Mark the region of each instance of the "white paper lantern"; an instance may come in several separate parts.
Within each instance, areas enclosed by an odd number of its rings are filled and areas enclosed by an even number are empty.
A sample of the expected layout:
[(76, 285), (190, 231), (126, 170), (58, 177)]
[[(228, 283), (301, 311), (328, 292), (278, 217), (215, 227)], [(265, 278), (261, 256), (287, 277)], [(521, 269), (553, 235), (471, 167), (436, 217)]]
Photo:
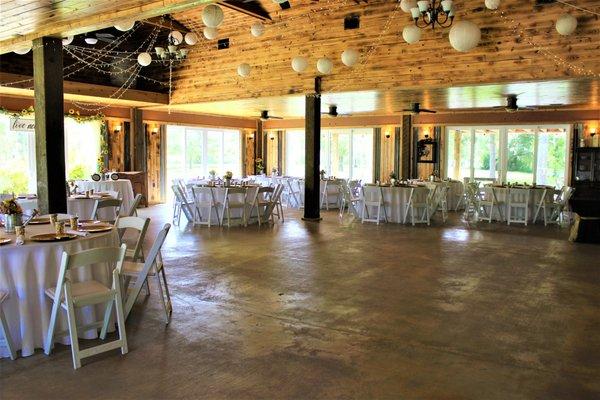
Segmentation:
[(565, 36), (572, 34), (576, 30), (577, 24), (577, 19), (573, 16), (569, 14), (563, 14), (557, 19), (555, 27), (559, 34)]
[(245, 63), (238, 65), (237, 71), (238, 75), (245, 78), (249, 76), (251, 71), (251, 67), (249, 64)]
[(255, 22), (251, 27), (251, 32), (252, 36), (257, 37), (259, 37), (263, 35), (264, 31), (264, 27), (262, 23), (258, 22)]
[(31, 50), (32, 46), (30, 42), (29, 44), (14, 50), (14, 53), (21, 55), (27, 54), (30, 50)]
[(218, 37), (218, 30), (215, 28), (209, 27), (205, 27), (203, 30), (203, 34), (206, 39), (211, 40), (212, 40)]
[(150, 65), (152, 61), (151, 55), (149, 53), (145, 52), (138, 54), (137, 60), (140, 65), (145, 67), (146, 66)]
[(189, 32), (185, 34), (184, 39), (185, 43), (189, 45), (195, 45), (198, 41), (198, 37), (196, 33), (192, 32)]
[(457, 51), (464, 52), (471, 50), (477, 46), (481, 38), (481, 32), (479, 27), (471, 21), (463, 20), (453, 25), (449, 34), (449, 40), (452, 47)]
[(300, 73), (304, 72), (308, 66), (308, 61), (305, 57), (299, 56), (292, 58), (291, 64), (292, 68), (295, 72)]
[(210, 4), (203, 8), (202, 15), (202, 20), (205, 25), (209, 27), (216, 28), (223, 22), (224, 16), (222, 9), (218, 5), (214, 4)]
[(358, 61), (360, 55), (358, 51), (354, 49), (347, 49), (342, 53), (341, 58), (343, 64), (349, 67), (353, 67)]
[(85, 37), (84, 41), (88, 44), (91, 45), (95, 45), (98, 41), (99, 40), (95, 37)]
[(183, 42), (183, 35), (178, 31), (171, 31), (168, 36), (171, 41), (172, 39), (173, 44), (178, 45), (182, 44)]
[(485, 7), (491, 10), (495, 10), (499, 8), (500, 4), (500, 0), (485, 0)]
[(133, 28), (135, 24), (136, 21), (134, 20), (125, 20), (117, 23), (114, 26), (117, 30), (122, 31), (127, 31)]
[(289, 0), (273, 0), (274, 3), (280, 4), (285, 2)]
[(74, 39), (74, 36), (70, 35), (72, 36), (69, 36), (62, 38), (62, 44), (64, 45), (68, 45), (72, 43)]
[(317, 62), (317, 70), (322, 74), (327, 75), (331, 73), (333, 69), (333, 65), (332, 61), (328, 58), (320, 58)]
[(420, 28), (415, 25), (408, 25), (403, 28), (402, 35), (403, 39), (409, 44), (413, 44), (419, 41), (422, 33)]
[(409, 13), (411, 12), (411, 8), (413, 8), (417, 7), (417, 1), (415, 0), (401, 0), (400, 5), (400, 7), (404, 13)]

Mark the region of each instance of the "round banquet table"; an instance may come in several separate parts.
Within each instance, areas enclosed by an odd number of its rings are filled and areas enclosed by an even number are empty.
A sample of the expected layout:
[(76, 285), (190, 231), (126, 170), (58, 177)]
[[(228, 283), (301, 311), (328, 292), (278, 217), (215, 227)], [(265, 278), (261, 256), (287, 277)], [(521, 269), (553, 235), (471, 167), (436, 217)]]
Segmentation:
[[(438, 189), (444, 185), (448, 184), (449, 188), (446, 199), (447, 205), (448, 210), (456, 210), (457, 206), (463, 195), (464, 190), (464, 186), (463, 182), (455, 180), (445, 181), (434, 181), (432, 182), (424, 180), (411, 180), (412, 183), (417, 184), (432, 184), (438, 187)], [(461, 206), (464, 208), (464, 201)]]
[[(9, 235), (0, 230), (0, 237), (8, 237), (12, 239), (11, 243), (0, 246), (0, 290), (8, 292), (9, 296), (2, 305), (16, 350), (22, 350), (22, 356), (32, 355), (36, 348), (43, 348), (50, 318), (52, 302), (44, 293), (47, 288), (56, 287), (63, 250), (70, 253), (101, 247), (119, 247), (119, 241), (117, 229), (61, 242), (35, 242), (27, 239), (32, 235), (52, 232), (50, 224), (44, 225), (30, 225), (26, 227), (25, 244), (20, 246), (15, 245), (15, 235)], [(74, 282), (93, 279), (110, 286), (112, 279), (111, 266), (105, 264), (79, 268), (70, 275)], [(104, 305), (76, 308), (78, 324), (87, 324), (103, 318)], [(68, 329), (66, 313), (61, 309), (57, 323), (56, 332)], [(80, 334), (80, 337), (91, 339), (98, 335), (93, 330)], [(8, 351), (3, 342), (0, 346), (0, 357), (9, 357)], [(54, 340), (64, 344), (70, 344), (68, 336)]]
[[(69, 197), (67, 200), (67, 213), (71, 215), (75, 215), (82, 219), (94, 219), (92, 215), (96, 199), (97, 198), (79, 198)], [(117, 216), (114, 207), (106, 207), (98, 210), (98, 219), (105, 221), (115, 221)]]
[(94, 190), (96, 192), (102, 192), (111, 191), (118, 192), (120, 197), (122, 198), (122, 205), (120, 211), (120, 215), (123, 216), (127, 215), (134, 201), (134, 196), (131, 181), (124, 179), (118, 179), (120, 180), (91, 181), (87, 180), (81, 181), (76, 181), (75, 183), (78, 187), (80, 191)]
[[(259, 186), (246, 187), (246, 207), (247, 224), (258, 223), (258, 210), (255, 208), (250, 215), (250, 213), (252, 202), (257, 193)], [(225, 198), (225, 187), (210, 187), (216, 202), (220, 204), (217, 208), (219, 212), (219, 216), (221, 216), (223, 212), (223, 205)], [(238, 225), (241, 223), (241, 219), (243, 212), (242, 208), (230, 208), (230, 213), (232, 225)], [(194, 192), (194, 198), (197, 203), (210, 201), (210, 196), (208, 192), (199, 191), (197, 188)], [(240, 193), (236, 193), (234, 194), (230, 194), (230, 201), (235, 202), (244, 202), (244, 195)], [(200, 222), (203, 223), (208, 221), (208, 208), (200, 208)], [(211, 224), (218, 225), (219, 222), (215, 213), (210, 212)], [(223, 224), (227, 224), (227, 216), (223, 215)], [(204, 188), (210, 188), (205, 186)]]
[[(381, 187), (385, 204), (386, 204), (385, 209), (387, 216), (388, 222), (399, 223), (403, 223), (405, 210), (409, 200), (412, 187)], [(363, 208), (362, 199), (356, 206), (358, 214), (362, 219)], [(368, 215), (372, 216), (377, 214), (377, 208), (369, 205)], [(381, 218), (383, 218), (383, 210), (382, 214)]]
[[(529, 187), (525, 189), (529, 190), (528, 217), (528, 222), (532, 222), (533, 220), (536, 209), (543, 197), (545, 189), (551, 190), (554, 194), (554, 187), (547, 188), (545, 187)], [(498, 202), (501, 202), (497, 206), (501, 209), (503, 218), (506, 220), (508, 213), (507, 204), (508, 200), (509, 188), (505, 187), (487, 186), (493, 188)], [(524, 217), (524, 210), (514, 209), (515, 217), (523, 219)], [(492, 220), (499, 220), (499, 216), (496, 211), (492, 216)], [(485, 206), (487, 213), (491, 212), (489, 206)], [(538, 219), (544, 216), (541, 213)]]

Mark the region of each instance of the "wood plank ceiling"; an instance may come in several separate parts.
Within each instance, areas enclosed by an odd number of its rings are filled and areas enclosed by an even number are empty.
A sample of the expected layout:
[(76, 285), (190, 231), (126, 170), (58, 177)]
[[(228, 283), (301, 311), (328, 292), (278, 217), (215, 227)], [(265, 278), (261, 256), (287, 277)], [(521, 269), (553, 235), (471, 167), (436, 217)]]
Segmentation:
[[(257, 39), (250, 35), (250, 25), (257, 20), (225, 8), (225, 19), (219, 30), (219, 38), (230, 38), (230, 49), (216, 50), (216, 41), (203, 41), (190, 56), (190, 60), (176, 73), (176, 85), (172, 100), (175, 105), (248, 98), (275, 97), (312, 91), (317, 58), (326, 56), (334, 61), (334, 73), (324, 78), (323, 86), (324, 92), (348, 92), (375, 90), (385, 98), (386, 93), (405, 89), (416, 90), (527, 81), (581, 78), (578, 74), (550, 60), (528, 42), (533, 42), (551, 53), (572, 63), (600, 73), (600, 20), (596, 16), (579, 12), (558, 3), (535, 7), (535, 1), (503, 0), (500, 9), (507, 15), (506, 19), (484, 7), (483, 0), (455, 0), (456, 21), (466, 20), (473, 21), (481, 27), (482, 37), (479, 47), (467, 53), (461, 53), (451, 48), (448, 39), (449, 29), (424, 30), (421, 41), (410, 46), (400, 37), (403, 27), (412, 23), (409, 16), (401, 11), (394, 13), (397, 2), (374, 0), (368, 2), (292, 0), (291, 9), (282, 10), (273, 1), (261, 0), (261, 4), (270, 12), (273, 21), (265, 24), (265, 34)], [(577, 16), (579, 25), (575, 34), (563, 38), (555, 31), (554, 24), (559, 15), (568, 11)], [(345, 48), (351, 47), (360, 51), (363, 61), (372, 45), (376, 45), (364, 66), (349, 68), (341, 64), (340, 55)], [(203, 26), (201, 19), (202, 7), (175, 14), (176, 19), (201, 35)], [(568, 95), (592, 106), (598, 106), (597, 91), (597, 84), (574, 84), (581, 92)], [(307, 56), (310, 64), (307, 72), (298, 75), (290, 67), (291, 59), (297, 55)], [(361, 15), (360, 28), (356, 30), (344, 30), (343, 19), (348, 14)], [(253, 67), (249, 78), (241, 78), (236, 74), (237, 65), (247, 63)], [(600, 0), (579, 0), (577, 6), (600, 11)], [(526, 33), (523, 39), (511, 29), (510, 18)], [(431, 104), (445, 106), (446, 100)], [(564, 92), (564, 84), (555, 89)], [(462, 101), (455, 107), (464, 107)]]

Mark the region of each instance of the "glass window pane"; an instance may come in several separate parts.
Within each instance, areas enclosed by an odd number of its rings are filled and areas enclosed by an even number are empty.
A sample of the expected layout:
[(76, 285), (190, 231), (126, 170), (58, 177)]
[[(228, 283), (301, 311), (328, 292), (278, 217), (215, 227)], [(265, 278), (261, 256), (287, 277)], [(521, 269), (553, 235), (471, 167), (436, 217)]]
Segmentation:
[(330, 134), (330, 166), (331, 170), (328, 174), (340, 178), (350, 178), (350, 133), (348, 132), (335, 131)]
[(12, 193), (17, 194), (32, 193), (36, 193), (35, 149), (34, 138), (34, 132), (16, 131), (10, 131), (10, 118), (6, 115), (0, 115), (0, 141), (3, 149), (0, 153), (0, 193)]
[(285, 137), (286, 141), (285, 144), (286, 148), (285, 171), (286, 175), (297, 177), (304, 177), (305, 173), (305, 135), (303, 130), (288, 130)]
[(100, 121), (78, 122), (72, 118), (65, 118), (65, 124), (66, 167), (67, 179), (88, 179), (94, 172), (98, 171), (98, 164), (100, 153)]
[(506, 178), (508, 182), (517, 183), (533, 183), (534, 153), (535, 130), (526, 128), (518, 128), (516, 129), (508, 129), (507, 138), (507, 173)]
[(497, 180), (499, 177), (499, 149), (499, 139), (500, 133), (498, 129), (475, 129), (475, 144), (473, 166), (474, 164), (474, 178), (484, 178)]
[(319, 170), (324, 170), (326, 175), (332, 175), (331, 171), (330, 158), (330, 131), (321, 131), (321, 139), (320, 162), (320, 166)]
[(567, 139), (567, 131), (563, 128), (543, 128), (538, 131), (538, 145), (537, 160), (536, 183), (544, 185), (548, 185), (558, 187), (562, 187), (565, 183), (565, 171), (567, 159), (567, 149), (566, 145)]
[(460, 180), (471, 177), (471, 131), (464, 129), (455, 129), (451, 128), (448, 130), (447, 151), (447, 176), (453, 179)]
[(207, 134), (207, 147), (206, 151), (207, 157), (207, 162), (206, 169), (207, 174), (212, 170), (216, 171), (217, 176), (222, 176), (226, 172), (222, 170), (221, 160), (222, 156), (222, 140), (220, 132), (208, 131)]
[(361, 180), (364, 182), (371, 182), (373, 179), (373, 129), (361, 129), (359, 130), (353, 130), (352, 141), (352, 164), (351, 179), (357, 180)]
[(225, 130), (223, 133), (223, 144), (224, 148), (223, 161), (223, 175), (227, 171), (231, 171), (235, 177), (241, 177), (241, 160), (240, 137), (240, 132), (236, 130)]
[(196, 129), (185, 129), (185, 157), (186, 167), (184, 175), (187, 179), (194, 177), (199, 177), (205, 175), (203, 168), (203, 131)]

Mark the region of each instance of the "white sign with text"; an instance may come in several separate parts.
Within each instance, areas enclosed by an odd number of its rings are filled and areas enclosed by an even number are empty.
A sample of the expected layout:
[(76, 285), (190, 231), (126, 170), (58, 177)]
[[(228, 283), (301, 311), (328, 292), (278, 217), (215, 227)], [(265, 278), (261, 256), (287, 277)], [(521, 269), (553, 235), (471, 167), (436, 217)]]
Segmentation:
[(34, 131), (35, 129), (35, 120), (33, 119), (24, 118), (16, 117), (11, 117), (10, 120), (10, 130), (13, 131)]

